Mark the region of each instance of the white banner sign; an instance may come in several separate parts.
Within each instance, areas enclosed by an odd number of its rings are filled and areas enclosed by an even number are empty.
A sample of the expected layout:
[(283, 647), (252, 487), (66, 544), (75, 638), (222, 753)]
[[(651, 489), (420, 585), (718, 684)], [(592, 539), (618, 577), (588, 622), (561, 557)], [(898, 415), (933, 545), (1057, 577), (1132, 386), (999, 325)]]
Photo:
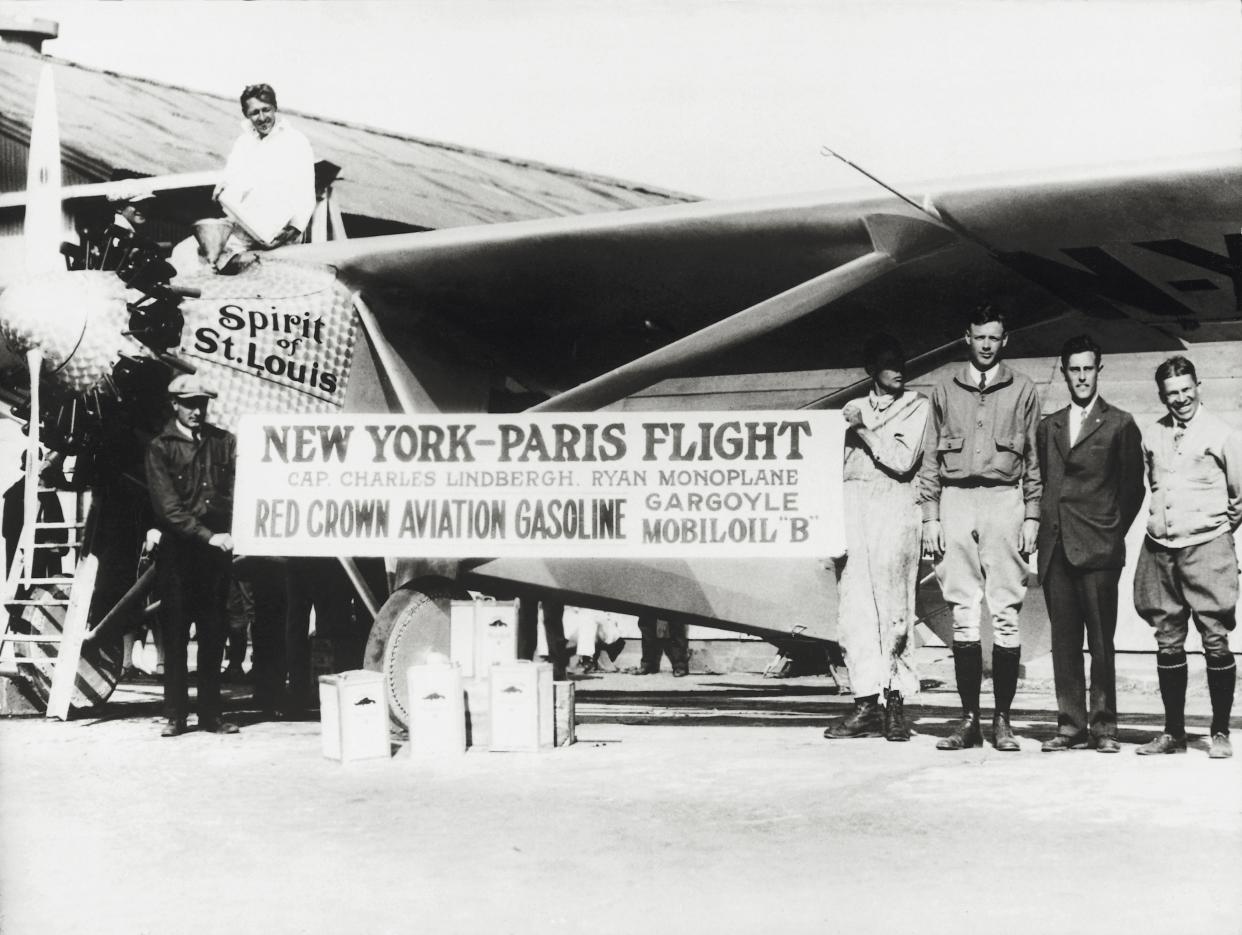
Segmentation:
[(838, 412), (786, 412), (438, 415), (413, 418), (366, 414), (281, 417), (250, 415), (240, 419), (233, 531), (239, 553), (252, 555), (476, 557), (534, 556), (555, 557), (821, 557), (841, 551), (840, 505), (843, 424)]

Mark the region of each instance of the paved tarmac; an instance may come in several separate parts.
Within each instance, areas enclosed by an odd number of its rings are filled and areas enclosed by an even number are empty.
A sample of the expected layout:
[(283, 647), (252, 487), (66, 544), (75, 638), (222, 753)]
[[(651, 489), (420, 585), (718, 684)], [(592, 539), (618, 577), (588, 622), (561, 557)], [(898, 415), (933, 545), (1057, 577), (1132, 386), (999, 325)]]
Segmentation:
[[(258, 723), (243, 711), (241, 735), (191, 734), (170, 740), (158, 737), (158, 685), (125, 686), (103, 716), (62, 724), (27, 718), (0, 723), (0, 931), (7, 935), (255, 933), (886, 933), (1242, 933), (1242, 759), (1209, 761), (1201, 741), (1186, 755), (1140, 759), (1132, 750), (1160, 726), (1158, 698), (1141, 686), (1121, 695), (1123, 753), (1040, 754), (1037, 743), (1056, 729), (1049, 693), (1036, 681), (1018, 696), (1015, 721), (1024, 749), (1013, 755), (986, 748), (953, 754), (933, 749), (956, 710), (952, 690), (926, 690), (914, 708), (920, 734), (911, 742), (824, 741), (821, 728), (850, 706), (825, 677), (773, 681), (750, 675), (637, 676), (612, 674), (579, 682), (579, 744), (538, 754), (470, 754), (424, 763), (401, 751), (392, 759), (344, 766), (322, 758), (316, 722)], [(1195, 694), (1189, 707), (1192, 733), (1204, 734), (1207, 699)]]

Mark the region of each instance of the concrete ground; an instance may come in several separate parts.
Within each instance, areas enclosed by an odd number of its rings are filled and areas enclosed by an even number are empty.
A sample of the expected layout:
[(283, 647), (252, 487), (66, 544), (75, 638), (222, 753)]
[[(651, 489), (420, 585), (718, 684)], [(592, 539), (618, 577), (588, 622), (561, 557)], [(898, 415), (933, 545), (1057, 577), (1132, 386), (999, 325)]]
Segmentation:
[[(239, 736), (158, 737), (158, 685), (125, 686), (102, 715), (62, 724), (24, 718), (0, 723), (0, 932), (180, 935), (184, 933), (768, 933), (1228, 933), (1242, 933), (1242, 759), (1209, 762), (1201, 740), (1187, 755), (1139, 759), (1132, 746), (1160, 728), (1159, 699), (1141, 684), (1121, 693), (1123, 753), (1040, 754), (1037, 744), (1056, 729), (1050, 694), (1036, 679), (1018, 697), (1015, 719), (1023, 751), (942, 753), (933, 748), (955, 712), (955, 694), (942, 686), (924, 692), (913, 709), (920, 734), (911, 742), (824, 741), (821, 728), (851, 704), (822, 677), (772, 681), (753, 675), (608, 675), (579, 681), (579, 744), (538, 754), (469, 753), (451, 760), (415, 761), (402, 749), (391, 759), (344, 766), (321, 757), (317, 722), (261, 723), (242, 710)], [(1191, 732), (1205, 733), (1206, 699), (1196, 693), (1189, 704)]]

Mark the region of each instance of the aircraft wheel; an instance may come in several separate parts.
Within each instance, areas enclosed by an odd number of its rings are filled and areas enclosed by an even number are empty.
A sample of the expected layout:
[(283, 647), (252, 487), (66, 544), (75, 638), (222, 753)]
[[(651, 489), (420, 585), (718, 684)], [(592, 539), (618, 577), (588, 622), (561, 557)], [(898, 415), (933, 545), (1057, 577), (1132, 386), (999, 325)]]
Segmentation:
[(411, 666), (425, 663), (436, 657), (448, 659), (450, 651), (450, 601), (459, 595), (449, 582), (424, 582), (403, 587), (393, 592), (384, 603), (371, 628), (364, 656), (364, 668), (383, 673), (390, 719), (402, 729), (409, 729), (407, 669)]
[[(73, 711), (80, 711), (101, 705), (109, 698), (119, 681), (122, 669), (122, 641), (119, 632), (114, 639), (84, 643), (70, 704)], [(32, 635), (58, 635), (62, 631), (66, 609), (65, 605), (14, 605), (21, 607), (26, 632)], [(34, 695), (45, 706), (50, 696), (52, 668), (30, 666), (27, 670), (30, 674), (27, 683)], [(30, 598), (66, 600), (68, 592), (60, 587), (37, 585), (32, 588)], [(31, 653), (54, 658), (58, 648), (47, 644), (29, 644)]]

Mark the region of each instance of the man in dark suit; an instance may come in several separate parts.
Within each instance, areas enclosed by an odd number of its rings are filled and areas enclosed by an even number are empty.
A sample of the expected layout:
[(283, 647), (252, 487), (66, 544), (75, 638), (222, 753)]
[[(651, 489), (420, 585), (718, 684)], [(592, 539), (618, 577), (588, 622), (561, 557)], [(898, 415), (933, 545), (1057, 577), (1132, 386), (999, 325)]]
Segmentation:
[[(1043, 420), (1037, 431), (1037, 450), (1044, 482), (1038, 550), (1039, 569), (1051, 626), (1053, 667), (1058, 707), (1058, 734), (1041, 746), (1046, 753), (1092, 746), (1099, 752), (1117, 753), (1114, 642), (1118, 606), (1118, 579), (1125, 560), (1124, 537), (1135, 518), (1143, 499), (1143, 461), (1140, 432), (1130, 414), (1107, 403), (1098, 395), (1098, 379), (1102, 366), (1100, 347), (1086, 335), (1068, 339), (1061, 352), (1061, 371), (1070, 392), (1070, 404)], [(1090, 716), (1086, 705), (1082, 644), (1084, 627), (1091, 657)]]

